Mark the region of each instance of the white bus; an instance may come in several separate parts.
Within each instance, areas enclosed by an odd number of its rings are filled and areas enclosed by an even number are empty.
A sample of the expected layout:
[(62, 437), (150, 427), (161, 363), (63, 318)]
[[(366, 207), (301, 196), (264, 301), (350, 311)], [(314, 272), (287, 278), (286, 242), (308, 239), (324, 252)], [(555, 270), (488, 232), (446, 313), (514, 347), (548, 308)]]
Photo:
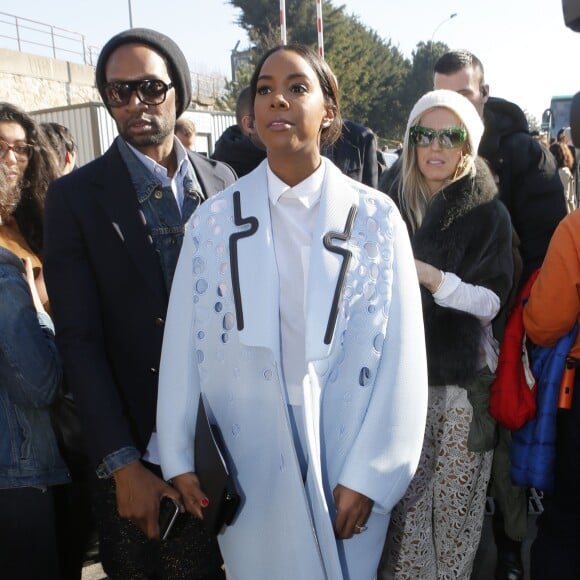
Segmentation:
[(553, 96), (551, 100), (550, 108), (545, 110), (542, 116), (542, 130), (549, 134), (550, 138), (555, 138), (559, 130), (570, 126), (570, 112), (573, 95), (568, 95), (564, 96)]

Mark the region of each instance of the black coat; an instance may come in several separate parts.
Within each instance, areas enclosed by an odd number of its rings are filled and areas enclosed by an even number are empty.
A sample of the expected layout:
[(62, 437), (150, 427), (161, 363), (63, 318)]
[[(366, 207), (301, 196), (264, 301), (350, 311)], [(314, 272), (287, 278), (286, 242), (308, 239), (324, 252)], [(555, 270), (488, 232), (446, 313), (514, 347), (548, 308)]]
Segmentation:
[[(415, 258), (430, 264), (441, 270), (454, 273), (466, 283), (483, 286), (497, 294), (502, 304), (506, 301), (513, 282), (512, 233), (509, 215), (496, 195), (496, 187), (490, 172), (484, 162), (477, 160), (476, 165), (477, 171), (449, 185), (433, 197), (422, 223), (412, 237), (412, 245)], [(474, 378), (478, 367), (482, 330), (480, 321), (469, 313), (437, 305), (429, 291), (421, 287), (428, 362), (429, 385), (467, 384)]]
[(230, 165), (239, 177), (241, 177), (249, 173), (259, 165), (266, 157), (266, 151), (257, 147), (247, 135), (243, 134), (238, 125), (234, 125), (227, 128), (222, 134), (216, 143), (214, 151), (211, 157), (216, 160), (224, 162)]
[(375, 136), (371, 130), (345, 118), (341, 135), (331, 148), (322, 148), (322, 154), (329, 159), (346, 175), (359, 182), (376, 189), (378, 185), (379, 169)]
[(532, 272), (541, 265), (554, 231), (561, 220), (567, 214), (563, 188), (553, 156), (536, 140), (529, 134), (527, 120), (521, 109), (513, 103), (500, 98), (490, 98), (484, 107), (484, 119), (485, 131), (479, 147), (479, 155), (487, 160), (492, 170), (498, 177), (500, 199), (507, 206), (514, 227), (520, 239), (520, 251), (523, 262), (522, 282), (526, 280)]
[[(115, 142), (103, 156), (51, 184), (46, 201), (44, 271), (57, 333), (57, 343), (63, 359), (65, 375), (75, 397), (84, 431), (87, 450), (94, 466), (99, 465), (104, 457), (124, 447), (133, 446), (142, 451), (146, 448), (155, 424), (158, 371), (168, 297), (159, 260), (140, 214), (137, 196), (128, 171)], [(210, 196), (234, 182), (235, 176), (229, 167), (190, 151), (190, 157), (204, 194)]]

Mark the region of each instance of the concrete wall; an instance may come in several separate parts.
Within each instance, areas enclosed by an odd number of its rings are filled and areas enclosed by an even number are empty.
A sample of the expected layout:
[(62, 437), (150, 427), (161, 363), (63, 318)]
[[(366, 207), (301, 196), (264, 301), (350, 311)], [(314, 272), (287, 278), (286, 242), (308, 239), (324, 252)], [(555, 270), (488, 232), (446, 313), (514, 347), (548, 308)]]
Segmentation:
[(101, 100), (94, 84), (94, 67), (5, 49), (0, 49), (0, 101), (7, 101), (17, 105), (27, 111), (32, 111), (97, 101)]
[[(79, 147), (79, 166), (102, 154), (110, 145), (117, 133), (114, 122), (107, 112), (94, 85), (94, 67), (0, 48), (0, 101), (6, 101), (17, 105), (34, 116), (39, 122), (55, 121), (69, 127)], [(201, 153), (210, 154), (213, 150), (215, 143), (225, 128), (235, 123), (235, 115), (231, 113), (203, 110), (191, 110), (186, 113), (197, 125), (197, 150)]]

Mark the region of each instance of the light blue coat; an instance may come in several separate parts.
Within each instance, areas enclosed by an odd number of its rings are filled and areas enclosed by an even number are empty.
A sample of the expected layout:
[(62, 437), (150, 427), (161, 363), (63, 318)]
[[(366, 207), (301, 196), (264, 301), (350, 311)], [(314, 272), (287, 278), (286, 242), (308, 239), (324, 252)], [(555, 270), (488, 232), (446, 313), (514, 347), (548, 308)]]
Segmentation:
[[(305, 484), (302, 479), (293, 443), (281, 370), (278, 275), (272, 235), (265, 163), (201, 206), (189, 222), (172, 289), (162, 354), (157, 423), (162, 468), (166, 479), (194, 469), (193, 440), (199, 393), (204, 392), (224, 439), (243, 500), (237, 519), (218, 536), (229, 577), (242, 580), (370, 580), (374, 577), (388, 525), (390, 511), (404, 493), (417, 467), (423, 439), (427, 402), (427, 375), (419, 288), (406, 228), (389, 198), (344, 176), (331, 162), (323, 159), (326, 166), (319, 215), (312, 241), (306, 298), (306, 349), (308, 376), (304, 383), (304, 412), (310, 461)], [(346, 541), (336, 541), (333, 531), (334, 509), (331, 490), (339, 483), (375, 500), (367, 530)], [(339, 285), (344, 256), (325, 248), (325, 234), (348, 230), (349, 215), (355, 218), (345, 240), (327, 239), (327, 246), (345, 248), (351, 255), (344, 286)], [(331, 316), (337, 287), (337, 320)], [(235, 305), (236, 277), (239, 281), (239, 302)], [(246, 237), (230, 237), (242, 231)]]

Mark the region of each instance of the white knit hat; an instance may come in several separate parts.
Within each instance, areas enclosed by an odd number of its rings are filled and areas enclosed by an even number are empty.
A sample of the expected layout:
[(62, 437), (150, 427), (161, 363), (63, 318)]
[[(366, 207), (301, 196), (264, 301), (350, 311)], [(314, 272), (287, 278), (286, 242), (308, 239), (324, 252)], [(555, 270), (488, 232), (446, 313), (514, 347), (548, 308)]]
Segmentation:
[(473, 104), (466, 98), (457, 92), (444, 89), (439, 89), (427, 93), (420, 98), (414, 106), (410, 114), (407, 125), (405, 139), (408, 140), (409, 131), (412, 125), (416, 124), (418, 119), (428, 110), (437, 107), (443, 107), (449, 109), (457, 115), (466, 129), (473, 156), (476, 156), (481, 138), (483, 134), (484, 128), (482, 121)]

